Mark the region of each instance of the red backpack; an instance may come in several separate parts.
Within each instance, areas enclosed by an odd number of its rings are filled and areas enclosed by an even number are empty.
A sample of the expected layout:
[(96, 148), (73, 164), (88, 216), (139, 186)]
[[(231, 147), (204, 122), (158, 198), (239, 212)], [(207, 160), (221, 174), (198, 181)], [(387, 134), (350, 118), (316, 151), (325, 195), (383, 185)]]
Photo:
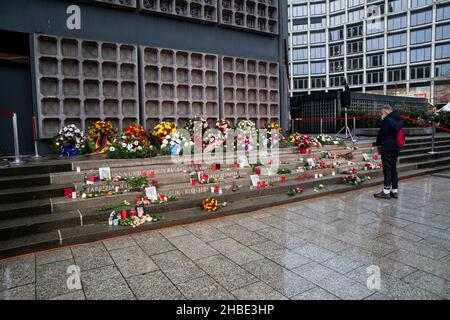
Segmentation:
[(398, 148), (402, 148), (405, 144), (406, 140), (405, 138), (405, 134), (403, 128), (401, 128), (398, 132), (395, 139), (395, 144)]

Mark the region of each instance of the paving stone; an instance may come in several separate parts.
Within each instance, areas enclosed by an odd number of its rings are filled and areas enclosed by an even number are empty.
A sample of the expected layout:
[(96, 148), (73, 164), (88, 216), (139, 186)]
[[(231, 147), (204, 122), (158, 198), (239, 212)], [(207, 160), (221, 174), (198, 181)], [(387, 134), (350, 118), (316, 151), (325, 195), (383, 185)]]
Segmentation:
[(413, 267), (433, 274), (437, 276), (445, 279), (450, 281), (450, 268), (446, 265), (438, 261), (410, 252), (403, 250), (399, 250), (394, 252), (386, 257), (403, 263)]
[(409, 275), (402, 279), (404, 281), (408, 283), (413, 286), (421, 288), (428, 291), (436, 294), (446, 299), (450, 299), (450, 282), (444, 279), (428, 273), (419, 270)]
[(79, 301), (86, 300), (86, 298), (84, 292), (81, 290), (76, 290), (78, 291), (71, 292), (66, 294), (51, 298), (50, 300), (62, 300), (66, 301), (71, 300), (77, 300)]
[(231, 238), (226, 238), (219, 240), (210, 242), (208, 244), (219, 252), (223, 254), (229, 252), (231, 252), (245, 249), (246, 247), (235, 240)]
[(287, 298), (277, 291), (273, 289), (269, 286), (262, 282), (257, 282), (248, 286), (232, 291), (233, 295), (237, 297), (240, 300), (287, 300)]
[(183, 227), (181, 226), (176, 226), (178, 227), (173, 227), (165, 229), (159, 230), (159, 233), (163, 236), (168, 239), (171, 238), (190, 234), (190, 232)]
[(319, 287), (315, 287), (307, 291), (297, 295), (291, 298), (293, 300), (340, 300), (339, 298), (323, 289)]
[(237, 219), (235, 221), (238, 225), (242, 226), (251, 231), (254, 231), (262, 229), (267, 228), (267, 224), (264, 223), (252, 217), (245, 217), (247, 218)]
[(255, 232), (253, 232), (242, 226), (238, 225), (230, 225), (232, 226), (222, 227), (224, 228), (219, 228), (220, 231), (226, 234), (230, 237), (244, 245), (250, 246), (258, 243), (266, 241), (266, 240), (267, 239), (260, 235)]
[(188, 281), (177, 285), (180, 290), (187, 299), (194, 300), (234, 300), (235, 298), (231, 293), (226, 290), (218, 283), (214, 279), (209, 276), (205, 276), (199, 278)]
[(266, 238), (266, 240), (270, 240), (278, 244), (283, 247), (290, 249), (293, 249), (306, 244), (306, 241), (296, 236), (287, 233), (281, 230), (271, 227), (256, 231), (257, 234)]
[(198, 278), (205, 275), (205, 272), (201, 269), (182, 253), (179, 251), (171, 251), (167, 252), (153, 256), (152, 257), (153, 260), (164, 273), (172, 282), (176, 284), (184, 282), (193, 279)]
[(342, 274), (344, 274), (362, 265), (362, 262), (360, 262), (356, 261), (344, 256), (338, 255), (335, 256), (321, 263), (323, 265)]
[(36, 254), (36, 265), (38, 266), (50, 263), (73, 259), (73, 256), (71, 251), (69, 247), (64, 249), (60, 249)]
[(280, 249), (276, 250), (270, 250), (260, 253), (274, 262), (290, 270), (305, 264), (311, 262), (311, 259), (307, 258), (288, 249)]
[(272, 241), (268, 240), (264, 242), (262, 242), (248, 247), (251, 248), (253, 250), (262, 254), (267, 251), (274, 250), (279, 250), (285, 248), (280, 245)]
[(142, 300), (181, 300), (185, 298), (166, 276), (160, 271), (155, 271), (144, 275), (140, 275), (131, 277), (126, 279), (131, 289), (135, 295), (137, 299)]
[(138, 245), (137, 244), (132, 237), (123, 237), (119, 238), (102, 241), (107, 250), (111, 251), (112, 250), (120, 249), (130, 247)]
[(35, 255), (30, 255), (22, 257), (19, 258), (11, 259), (0, 262), (0, 291), (16, 287), (21, 286), (35, 282)]
[(186, 226), (185, 228), (201, 240), (207, 242), (213, 241), (226, 238), (228, 236), (221, 232), (216, 228), (204, 223), (197, 223), (199, 224), (194, 224)]
[(239, 265), (241, 265), (254, 261), (261, 259), (263, 256), (247, 247), (244, 248), (240, 250), (229, 252), (224, 253), (225, 256), (231, 260)]
[(218, 251), (217, 251), (200, 239), (193, 235), (185, 235), (187, 236), (182, 236), (174, 238), (168, 239), (178, 250), (182, 251), (185, 255), (194, 260), (202, 259), (203, 258), (218, 254)]
[(143, 274), (153, 271), (158, 270), (158, 266), (146, 255), (142, 249), (137, 246), (131, 247), (109, 251), (116, 265), (124, 277), (127, 278), (131, 276)]
[(270, 286), (280, 292), (286, 297), (290, 298), (314, 287), (312, 283), (304, 279), (292, 272), (267, 259), (262, 259), (243, 266), (245, 269)]
[(104, 245), (100, 242), (94, 243), (73, 247), (72, 250), (76, 265), (81, 269), (81, 271), (97, 268), (114, 264), (114, 263)]
[(87, 300), (116, 300), (114, 301), (122, 300), (134, 300), (135, 297), (124, 278), (116, 266), (106, 266), (100, 268), (89, 270), (81, 273), (83, 287)]
[(135, 238), (134, 239), (146, 254), (150, 256), (174, 250), (176, 249), (169, 241), (158, 233), (147, 233), (132, 237)]
[(2, 291), (0, 291), (0, 300), (34, 300), (36, 299), (35, 290), (35, 284), (29, 284), (22, 286), (13, 288)]
[[(69, 288), (68, 283), (71, 273), (68, 272), (70, 267), (75, 265), (73, 258), (68, 260), (55, 262), (39, 266), (37, 266), (36, 271), (36, 296), (38, 300), (46, 300), (55, 297), (73, 292), (81, 289), (73, 289)], [(80, 276), (83, 277), (83, 272), (82, 270)]]
[[(227, 258), (221, 255), (217, 255), (197, 261), (197, 263), (201, 268), (226, 289), (230, 291), (243, 287), (252, 283), (256, 282), (257, 280), (254, 276), (238, 265)], [(252, 261), (251, 264), (255, 264)]]
[(327, 260), (336, 255), (335, 253), (329, 250), (322, 248), (310, 243), (306, 244), (298, 247), (292, 250), (295, 252), (303, 256), (315, 261), (320, 262)]

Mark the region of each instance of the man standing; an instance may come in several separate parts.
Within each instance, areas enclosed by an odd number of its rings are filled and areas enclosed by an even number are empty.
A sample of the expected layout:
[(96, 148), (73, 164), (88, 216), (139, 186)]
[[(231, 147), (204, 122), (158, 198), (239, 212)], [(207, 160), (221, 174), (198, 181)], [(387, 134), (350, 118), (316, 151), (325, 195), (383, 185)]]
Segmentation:
[(383, 165), (384, 187), (380, 193), (374, 194), (374, 197), (383, 199), (398, 198), (398, 183), (397, 164), (400, 148), (396, 143), (397, 134), (403, 126), (402, 119), (398, 110), (393, 110), (391, 106), (387, 105), (382, 107), (380, 113), (382, 120), (381, 127), (379, 131), (375, 145), (381, 153), (382, 165)]

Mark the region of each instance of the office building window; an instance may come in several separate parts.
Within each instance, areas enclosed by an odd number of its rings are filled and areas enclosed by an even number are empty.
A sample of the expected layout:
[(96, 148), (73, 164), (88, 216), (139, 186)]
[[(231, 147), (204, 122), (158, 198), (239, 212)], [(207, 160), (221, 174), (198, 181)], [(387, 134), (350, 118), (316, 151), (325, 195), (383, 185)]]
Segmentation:
[(407, 27), (407, 16), (405, 15), (403, 16), (401, 16), (393, 18), (389, 18), (388, 21), (388, 29), (389, 31), (394, 30), (405, 28)]
[(311, 4), (310, 5), (310, 14), (313, 15), (320, 15), (325, 14), (326, 10), (325, 5), (325, 3), (313, 3)]
[(367, 51), (369, 51), (380, 50), (384, 48), (384, 37), (379, 37), (375, 38), (369, 39), (367, 41)]
[(349, 38), (362, 36), (363, 34), (363, 26), (361, 25), (359, 25), (357, 26), (348, 27), (347, 30), (347, 37)]
[(443, 77), (450, 78), (450, 63), (444, 63), (442, 64), (436, 64), (435, 69), (435, 77)]
[(311, 81), (311, 87), (314, 88), (325, 88), (326, 86), (326, 78), (322, 77), (320, 78), (312, 78)]
[(310, 50), (310, 55), (311, 59), (315, 59), (324, 58), (326, 57), (326, 48), (324, 47), (312, 47)]
[(336, 26), (345, 23), (345, 13), (337, 15), (333, 16), (330, 16), (330, 26)]
[(339, 44), (337, 45), (330, 45), (329, 48), (330, 52), (329, 53), (330, 57), (334, 57), (343, 55), (343, 44)]
[[(431, 59), (431, 48), (429, 47), (425, 47), (423, 48), (411, 49), (410, 52), (410, 60), (412, 63), (417, 62), (423, 61), (427, 61)], [(449, 48), (450, 50), (450, 45)]]
[(293, 67), (293, 75), (307, 75), (308, 73), (308, 65), (307, 63), (304, 63), (300, 64), (294, 64)]
[(292, 7), (292, 17), (302, 17), (307, 16), (308, 12), (307, 5), (297, 5)]
[(293, 20), (293, 24), (292, 29), (293, 32), (307, 30), (308, 28), (308, 18), (304, 18), (302, 19), (297, 19)]
[(325, 41), (325, 32), (312, 32), (310, 35), (310, 41), (312, 44), (317, 43), (324, 43)]
[(371, 22), (368, 21), (367, 24), (367, 34), (374, 34), (379, 33), (384, 31), (384, 19), (378, 19)]
[(355, 6), (364, 4), (364, 0), (348, 0), (348, 7), (355, 7)]
[(421, 7), (423, 6), (432, 4), (433, 0), (411, 0), (411, 4), (412, 8), (416, 8)]
[(390, 65), (405, 64), (407, 59), (406, 55), (406, 51), (395, 51), (397, 52), (392, 52), (388, 53), (387, 58), (387, 64)]
[(380, 67), (384, 66), (384, 55), (373, 55), (371, 56), (367, 56), (367, 68), (373, 68)]
[(311, 63), (311, 74), (322, 74), (326, 73), (326, 63), (324, 62), (313, 62), (315, 63)]
[(430, 78), (430, 66), (428, 65), (426, 66), (421, 66), (411, 67), (410, 70), (410, 78), (413, 79), (419, 79)]
[(343, 29), (339, 29), (335, 30), (331, 30), (329, 33), (329, 40), (330, 42), (335, 41), (343, 40), (344, 36), (343, 33)]
[(363, 84), (363, 74), (361, 73), (357, 73), (355, 74), (349, 74), (348, 77), (348, 81), (349, 85), (359, 85)]
[(426, 10), (428, 11), (423, 11), (416, 13), (411, 14), (411, 25), (414, 26), (430, 23), (432, 20), (432, 10)]
[(334, 1), (330, 1), (330, 12), (334, 12), (339, 11), (345, 9), (345, 0), (336, 0)]
[(450, 19), (450, 6), (445, 6), (447, 7), (441, 7), (437, 8), (436, 16), (436, 20), (439, 21), (447, 19)]
[(339, 87), (344, 85), (344, 77), (342, 76), (330, 76), (330, 87)]
[(411, 44), (417, 44), (421, 43), (430, 42), (431, 40), (432, 30), (431, 28), (427, 28), (427, 29), (418, 30), (414, 31), (411, 31)]
[(307, 60), (308, 58), (308, 51), (305, 47), (304, 49), (293, 49), (293, 59), (294, 61), (299, 60)]
[(306, 45), (308, 42), (307, 35), (306, 33), (304, 34), (294, 34), (292, 38), (293, 42), (293, 45)]
[(446, 44), (444, 45), (436, 45), (435, 50), (436, 59), (450, 58), (450, 44)]
[(436, 27), (436, 39), (434, 40), (441, 40), (450, 38), (450, 25), (443, 25), (445, 26), (440, 26)]
[(325, 28), (326, 24), (326, 18), (318, 17), (310, 17), (311, 21), (310, 25), (312, 29), (316, 29), (321, 28), (321, 29)]
[(359, 41), (358, 41), (347, 43), (347, 54), (352, 54), (359, 53), (363, 51), (363, 41), (361, 40)]
[(347, 70), (351, 71), (354, 70), (358, 70), (363, 68), (363, 58), (361, 57), (357, 57), (359, 58), (348, 58), (347, 61)]
[(406, 68), (401, 68), (403, 69), (390, 69), (387, 71), (388, 77), (388, 81), (391, 82), (403, 81), (406, 80)]
[(392, 0), (394, 1), (389, 1), (389, 5), (388, 3), (389, 8), (389, 12), (403, 12), (407, 10), (408, 8), (408, 0)]
[(307, 78), (304, 78), (300, 79), (295, 79), (293, 80), (294, 84), (294, 89), (298, 90), (299, 89), (308, 89), (308, 80)]
[(368, 72), (367, 75), (367, 83), (370, 84), (376, 83), (380, 83), (384, 82), (384, 71), (376, 71), (374, 72)]
[(330, 61), (330, 72), (342, 72), (344, 69), (344, 60), (334, 60)]
[(407, 42), (407, 34), (405, 33), (399, 33), (401, 34), (396, 34), (388, 36), (388, 48), (393, 48), (397, 47), (406, 46)]
[(357, 10), (348, 12), (348, 21), (349, 23), (354, 22), (362, 21), (365, 17), (365, 13), (364, 9), (361, 9)]

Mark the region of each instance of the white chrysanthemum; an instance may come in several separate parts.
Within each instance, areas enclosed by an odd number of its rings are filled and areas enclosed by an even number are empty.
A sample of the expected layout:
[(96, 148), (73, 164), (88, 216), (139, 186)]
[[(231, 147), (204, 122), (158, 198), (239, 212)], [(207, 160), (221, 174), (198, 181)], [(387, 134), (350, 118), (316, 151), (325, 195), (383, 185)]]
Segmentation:
[(110, 147), (109, 151), (114, 152), (116, 150), (115, 147)]
[(122, 143), (122, 147), (125, 148), (127, 147), (126, 143)]
[(140, 145), (139, 144), (139, 141), (135, 141), (134, 144), (136, 146)]
[(138, 146), (137, 150), (138, 149), (140, 151), (143, 149), (142, 146)]

